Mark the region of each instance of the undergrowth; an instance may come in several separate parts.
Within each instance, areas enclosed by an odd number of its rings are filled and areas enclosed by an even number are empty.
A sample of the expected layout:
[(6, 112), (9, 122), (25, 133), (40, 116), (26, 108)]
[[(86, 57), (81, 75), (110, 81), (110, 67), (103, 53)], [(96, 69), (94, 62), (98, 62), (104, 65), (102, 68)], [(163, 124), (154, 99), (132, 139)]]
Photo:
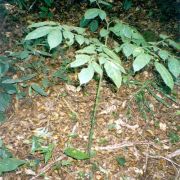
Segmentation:
[[(28, 28), (29, 32), (22, 43), (25, 50), (18, 53), (9, 53), (9, 57), (0, 56), (0, 86), (1, 90), (0, 103), (0, 111), (2, 115), (0, 120), (4, 119), (4, 113), (9, 105), (12, 94), (17, 94), (17, 98), (22, 98), (23, 94), (21, 90), (26, 87), (30, 96), (36, 93), (44, 96), (48, 96), (46, 90), (50, 85), (52, 81), (57, 82), (56, 78), (69, 83), (68, 74), (69, 69), (77, 69), (80, 86), (84, 86), (92, 80), (95, 75), (98, 76), (98, 84), (95, 102), (90, 121), (90, 126), (89, 139), (87, 147), (87, 152), (83, 152), (71, 146), (65, 148), (64, 153), (72, 158), (80, 160), (90, 159), (94, 154), (92, 150), (94, 131), (96, 123), (96, 116), (98, 108), (102, 85), (102, 80), (108, 77), (111, 82), (115, 85), (116, 89), (120, 88), (123, 83), (128, 85), (133, 84), (140, 88), (132, 95), (132, 99), (137, 103), (140, 112), (145, 119), (147, 119), (147, 113), (154, 114), (153, 110), (149, 102), (146, 98), (147, 93), (152, 96), (160, 103), (170, 108), (170, 104), (161, 97), (157, 95), (157, 92), (167, 99), (176, 102), (175, 98), (168, 93), (151, 78), (147, 81), (141, 82), (135, 80), (129, 81), (124, 81), (128, 75), (129, 69), (124, 68), (127, 62), (132, 64), (131, 71), (133, 71), (131, 78), (145, 69), (150, 69), (154, 72), (157, 72), (156, 79), (161, 79), (163, 85), (172, 92), (175, 83), (177, 83), (180, 71), (180, 63), (179, 58), (175, 53), (180, 50), (180, 46), (167, 35), (161, 34), (159, 42), (147, 42), (140, 32), (125, 22), (121, 21), (114, 17), (108, 17), (108, 13), (101, 8), (112, 5), (104, 1), (90, 0), (94, 8), (88, 9), (81, 20), (80, 27), (71, 26), (67, 25), (63, 25), (58, 22), (48, 21), (40, 22), (31, 24)], [(67, 47), (76, 46), (75, 60), (71, 62), (64, 60), (58, 70), (51, 75), (51, 71), (46, 64), (46, 57), (53, 61), (53, 55), (58, 49), (59, 45), (62, 49)], [(50, 159), (53, 147), (49, 146), (42, 148), (38, 140), (33, 152), (39, 151), (45, 155), (45, 163)], [(15, 77), (11, 78), (8, 74), (14, 69), (24, 75), (20, 78)], [(8, 58), (19, 59), (23, 60), (25, 65), (17, 64), (11, 68), (11, 59)], [(96, 39), (82, 27), (89, 27), (91, 32), (98, 32)], [(34, 78), (38, 78), (42, 80), (40, 86), (37, 82), (31, 83), (26, 82)], [(38, 60), (29, 62), (29, 58), (33, 56), (38, 56)], [(126, 62), (121, 60), (122, 54), (125, 58)], [(109, 45), (112, 40), (114, 45)], [(6, 171), (0, 170), (1, 173)], [(129, 108), (131, 102), (128, 105)]]

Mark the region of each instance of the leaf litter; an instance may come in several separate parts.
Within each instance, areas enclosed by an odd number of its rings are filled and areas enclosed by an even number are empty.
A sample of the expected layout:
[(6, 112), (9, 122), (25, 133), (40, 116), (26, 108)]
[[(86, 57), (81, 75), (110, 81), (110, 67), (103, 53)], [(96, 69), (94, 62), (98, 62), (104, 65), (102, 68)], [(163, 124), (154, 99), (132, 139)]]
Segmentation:
[[(105, 82), (103, 83), (102, 96), (100, 100), (99, 112), (97, 118), (97, 125), (95, 131), (93, 149), (97, 152), (92, 159), (94, 166), (93, 172), (95, 179), (122, 179), (126, 178), (131, 179), (147, 178), (152, 179), (173, 179), (178, 176), (180, 160), (179, 155), (179, 143), (171, 143), (168, 136), (169, 132), (174, 131), (178, 132), (179, 120), (179, 115), (174, 114), (180, 106), (176, 104), (176, 109), (164, 107), (156, 101), (150, 95), (151, 102), (155, 111), (154, 118), (149, 115), (149, 119), (145, 121), (141, 116), (138, 110), (136, 103), (132, 102), (130, 109), (133, 115), (130, 119), (126, 118), (126, 108), (129, 99), (134, 92), (133, 88), (122, 87), (118, 92), (114, 93)], [(14, 108), (8, 112), (10, 118), (0, 126), (0, 136), (7, 147), (16, 156), (21, 159), (31, 160), (42, 159), (41, 154), (30, 155), (31, 145), (29, 144), (34, 134), (45, 137), (47, 143), (54, 143), (55, 147), (52, 157), (49, 163), (45, 165), (42, 161), (34, 170), (27, 167), (21, 167), (20, 171), (4, 174), (2, 178), (9, 179), (38, 179), (43, 172), (47, 178), (56, 179), (79, 179), (81, 173), (84, 175), (84, 179), (89, 179), (90, 165), (85, 161), (78, 161), (70, 158), (63, 154), (65, 148), (70, 146), (85, 151), (87, 147), (90, 114), (93, 107), (95, 96), (96, 82), (92, 81), (85, 89), (80, 89), (73, 85), (62, 84), (52, 87), (51, 93), (45, 98), (37, 96), (30, 100), (27, 98), (20, 100), (14, 100)], [(130, 21), (137, 24), (143, 28), (147, 26), (150, 28), (155, 26), (158, 30), (163, 26), (159, 23), (154, 22), (148, 23), (146, 19), (140, 18), (136, 11), (134, 16), (131, 16)], [(63, 160), (71, 161), (70, 166), (61, 166), (58, 168), (57, 164)], [(116, 159), (123, 156), (123, 166), (119, 165)], [(171, 22), (163, 28), (169, 28), (173, 22)], [(5, 48), (12, 47), (12, 41)], [(143, 74), (140, 74), (138, 78), (143, 79)], [(14, 33), (10, 33), (11, 38)], [(67, 94), (61, 98), (62, 94)], [(120, 129), (120, 133), (118, 133), (117, 129)], [(6, 27), (11, 25), (7, 23)], [(126, 16), (122, 13), (121, 16)]]

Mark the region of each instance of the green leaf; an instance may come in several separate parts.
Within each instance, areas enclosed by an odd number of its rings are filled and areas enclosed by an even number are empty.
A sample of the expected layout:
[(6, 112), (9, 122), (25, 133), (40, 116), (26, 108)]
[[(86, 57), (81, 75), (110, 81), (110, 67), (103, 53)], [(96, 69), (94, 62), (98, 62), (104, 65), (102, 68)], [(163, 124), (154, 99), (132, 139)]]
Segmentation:
[(155, 62), (155, 67), (157, 71), (158, 71), (162, 78), (165, 84), (172, 90), (174, 86), (174, 82), (172, 77), (168, 70), (166, 69), (164, 65), (157, 62)]
[(123, 3), (123, 9), (125, 10), (129, 10), (132, 6), (133, 5), (132, 0), (124, 0)]
[(76, 55), (76, 60), (71, 63), (70, 64), (70, 65), (72, 68), (81, 66), (88, 62), (89, 62), (91, 57), (89, 55), (81, 54), (80, 55)]
[(28, 26), (28, 28), (37, 28), (43, 26), (51, 26), (58, 25), (58, 23), (51, 21), (46, 21), (42, 22), (34, 23)]
[(123, 24), (119, 22), (120, 23), (116, 23), (115, 26), (110, 28), (110, 32), (111, 30), (115, 35), (119, 37), (122, 36), (122, 30), (124, 26), (124, 24)]
[(6, 73), (9, 69), (9, 63), (4, 62), (0, 61), (0, 77), (6, 74)]
[(133, 57), (135, 57), (143, 53), (144, 53), (144, 52), (143, 48), (139, 47), (136, 47), (133, 52)]
[(159, 35), (161, 39), (165, 40), (166, 39), (170, 37), (164, 34), (161, 34)]
[[(114, 7), (112, 5), (112, 4), (109, 3), (103, 0), (102, 0), (97, 1), (101, 4), (102, 4), (110, 8)], [(92, 0), (95, 1), (97, 0)]]
[(109, 31), (103, 28), (100, 30), (100, 35), (101, 37), (105, 37), (108, 36), (109, 32)]
[(10, 94), (11, 95), (17, 93), (17, 90), (15, 85), (13, 84), (1, 84), (0, 86), (2, 86), (2, 87), (6, 93)]
[(4, 122), (6, 118), (6, 116), (4, 112), (0, 112), (0, 124)]
[(56, 29), (52, 31), (48, 34), (47, 40), (50, 47), (50, 50), (58, 46), (62, 41), (62, 31), (61, 33), (60, 29)]
[(36, 76), (36, 74), (31, 74), (27, 75), (23, 77), (15, 79), (6, 79), (1, 82), (4, 84), (13, 84), (18, 83), (29, 80)]
[(93, 32), (97, 31), (99, 24), (97, 20), (95, 20), (91, 21), (91, 23), (89, 25), (89, 29), (90, 27), (91, 32)]
[(117, 63), (121, 64), (121, 61), (119, 57), (111, 50), (106, 47), (103, 47), (103, 50), (106, 54), (107, 55), (116, 61), (117, 61)]
[(100, 65), (97, 63), (93, 61), (92, 63), (92, 67), (93, 67), (95, 72), (96, 72), (100, 75), (104, 74), (103, 73), (103, 71)]
[(32, 89), (38, 93), (43, 96), (47, 96), (47, 94), (38, 84), (34, 83), (32, 84), (31, 85)]
[(116, 160), (120, 166), (124, 166), (126, 162), (125, 158), (123, 157), (117, 157)]
[(72, 26), (74, 27), (71, 28), (79, 34), (84, 34), (85, 32), (85, 28), (77, 27)]
[(121, 86), (122, 78), (120, 69), (117, 67), (119, 66), (117, 66), (111, 62), (107, 61), (104, 65), (104, 67), (109, 78), (112, 79), (112, 80), (117, 87), (118, 88)]
[(84, 160), (89, 159), (89, 155), (84, 152), (81, 151), (74, 148), (66, 148), (64, 152), (67, 156), (71, 157), (78, 160)]
[(85, 40), (84, 36), (80, 35), (75, 35), (75, 39), (80, 46), (85, 42)]
[(96, 49), (95, 45), (90, 45), (86, 47), (75, 52), (78, 53), (82, 53), (91, 54), (95, 54), (96, 53)]
[(97, 8), (91, 8), (93, 9), (88, 9), (85, 13), (84, 17), (86, 18), (84, 19), (92, 19), (98, 16), (99, 14), (99, 9)]
[(67, 42), (67, 43), (69, 46), (73, 44), (74, 42), (74, 34), (70, 31), (64, 30), (63, 33), (64, 38), (69, 40)]
[(19, 166), (25, 164), (26, 162), (27, 161), (17, 159), (15, 158), (8, 158), (0, 160), (0, 174), (3, 172), (7, 172), (16, 170)]
[(100, 9), (99, 10), (99, 16), (101, 19), (102, 20), (106, 19), (106, 12)]
[(134, 45), (129, 43), (125, 43), (123, 46), (123, 49), (122, 47), (124, 55), (128, 58), (131, 54), (132, 55), (135, 48), (135, 46)]
[(0, 139), (0, 159), (5, 159), (13, 157), (12, 153), (3, 145), (3, 142), (1, 138)]
[(178, 77), (180, 74), (180, 61), (179, 60), (174, 58), (170, 58), (168, 61), (168, 67), (170, 71), (174, 76), (174, 77), (178, 78)]
[(8, 107), (11, 101), (11, 96), (8, 94), (3, 92), (1, 93), (0, 94), (0, 111), (4, 112)]
[(44, 27), (40, 27), (29, 33), (25, 38), (25, 40), (30, 40), (39, 38), (45, 36), (51, 32), (53, 28), (50, 26), (42, 26)]
[(90, 64), (87, 68), (83, 68), (79, 74), (78, 73), (78, 77), (80, 81), (80, 85), (88, 83), (93, 77), (94, 75), (94, 70), (92, 66)]
[(22, 51), (19, 56), (21, 60), (25, 59), (29, 57), (29, 51), (25, 50), (26, 51)]
[(167, 40), (170, 46), (179, 51), (180, 51), (180, 43), (176, 43), (176, 42), (170, 39)]
[(90, 0), (90, 3), (92, 3), (96, 1), (97, 0)]
[(134, 61), (133, 64), (133, 68), (135, 72), (140, 70), (149, 63), (152, 57), (150, 55), (142, 53), (143, 54), (138, 55)]
[(158, 56), (159, 55), (161, 59), (165, 60), (168, 59), (169, 53), (165, 50), (161, 50), (158, 52)]
[(132, 30), (129, 26), (125, 25), (124, 25), (122, 29), (122, 34), (126, 37), (130, 39), (132, 36)]
[(101, 56), (98, 58), (99, 62), (100, 65), (104, 64), (108, 61), (107, 58), (103, 57), (105, 56)]
[(179, 142), (180, 141), (180, 137), (177, 133), (173, 132), (170, 132), (168, 135), (171, 143), (174, 144)]
[(7, 84), (11, 84), (18, 83), (22, 82), (22, 79), (5, 79), (7, 80), (3, 80), (2, 83)]
[(85, 19), (85, 17), (83, 17), (80, 21), (80, 27), (84, 27), (82, 28), (87, 27), (91, 20), (89, 19)]

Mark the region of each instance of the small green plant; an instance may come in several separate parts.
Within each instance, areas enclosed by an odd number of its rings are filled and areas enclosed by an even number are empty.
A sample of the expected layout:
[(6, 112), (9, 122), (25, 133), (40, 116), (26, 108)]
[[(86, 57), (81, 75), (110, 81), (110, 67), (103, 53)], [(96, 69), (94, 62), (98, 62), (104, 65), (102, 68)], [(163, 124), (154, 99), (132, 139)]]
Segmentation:
[(177, 133), (173, 132), (170, 132), (168, 136), (169, 136), (170, 142), (173, 144), (178, 143), (180, 141), (180, 137)]
[(123, 9), (125, 10), (129, 10), (132, 6), (133, 5), (132, 0), (124, 0), (123, 3)]
[(124, 157), (120, 157), (120, 156), (116, 158), (116, 160), (120, 166), (124, 166), (126, 162), (125, 158)]
[(36, 152), (41, 152), (39, 153), (43, 154), (44, 158), (44, 162), (47, 163), (50, 159), (52, 156), (53, 151), (54, 147), (54, 144), (49, 144), (46, 146), (43, 145), (43, 139), (39, 137), (34, 136), (32, 139), (32, 143), (31, 152), (33, 154)]
[[(28, 28), (33, 30), (25, 37), (25, 41), (33, 42), (33, 40), (45, 38), (50, 51), (55, 49), (58, 45), (65, 44), (70, 47), (74, 44), (79, 45), (80, 49), (76, 51), (75, 60), (69, 64), (69, 68), (77, 68), (79, 71), (78, 76), (81, 86), (85, 85), (91, 81), (95, 75), (99, 76), (99, 79), (95, 103), (93, 110), (90, 124), (91, 126), (89, 136), (88, 148), (89, 156), (90, 157), (94, 131), (94, 127), (96, 122), (96, 114), (99, 101), (101, 85), (103, 78), (109, 78), (119, 89), (123, 81), (123, 75), (127, 74), (127, 73), (123, 66), (123, 63), (118, 53), (122, 52), (126, 58), (126, 59), (132, 61), (133, 75), (146, 68), (150, 68), (158, 72), (164, 84), (171, 90), (173, 90), (175, 80), (177, 79), (180, 73), (180, 62), (178, 57), (171, 51), (171, 47), (176, 51), (180, 49), (180, 45), (175, 42), (168, 36), (160, 34), (161, 41), (155, 42), (147, 42), (139, 31), (135, 28), (128, 25), (127, 23), (114, 19), (107, 18), (107, 14), (101, 7), (101, 1), (95, 0), (90, 0), (90, 2), (96, 4), (97, 8), (88, 9), (85, 13), (81, 23), (83, 27), (91, 24), (90, 29), (95, 32), (99, 28), (97, 19), (102, 21), (105, 26), (100, 29), (99, 32), (98, 38), (92, 38), (86, 33), (84, 28), (64, 25), (50, 21), (41, 22), (32, 24)], [(144, 105), (148, 105), (146, 101), (144, 101), (144, 92), (139, 90), (139, 94), (136, 94), (136, 100)], [(116, 40), (116, 46), (110, 48), (108, 41), (110, 36)], [(144, 88), (159, 101), (162, 102), (149, 87)]]
[(14, 158), (12, 154), (4, 145), (2, 140), (0, 138), (0, 175), (2, 175), (2, 173), (13, 171), (15, 170), (20, 166), (26, 163), (26, 161)]
[(4, 114), (6, 110), (9, 106), (11, 102), (11, 95), (17, 93), (17, 89), (13, 82), (13, 84), (6, 83), (7, 81), (10, 77), (8, 75), (9, 71), (12, 66), (12, 61), (6, 56), (0, 56), (0, 123), (4, 121), (5, 119), (5, 114)]

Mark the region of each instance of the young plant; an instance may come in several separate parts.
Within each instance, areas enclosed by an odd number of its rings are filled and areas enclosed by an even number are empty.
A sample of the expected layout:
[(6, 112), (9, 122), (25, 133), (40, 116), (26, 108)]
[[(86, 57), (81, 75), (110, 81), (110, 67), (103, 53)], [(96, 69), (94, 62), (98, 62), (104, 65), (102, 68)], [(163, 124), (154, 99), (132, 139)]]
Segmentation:
[(43, 139), (39, 137), (34, 136), (32, 139), (32, 143), (31, 152), (33, 154), (36, 152), (41, 152), (39, 153), (43, 154), (44, 158), (44, 162), (47, 163), (50, 159), (52, 156), (53, 151), (54, 147), (54, 144), (48, 144), (48, 146), (44, 146), (43, 143)]
[[(91, 3), (95, 3), (98, 8), (94, 8), (88, 9), (85, 13), (83, 20), (84, 23), (91, 22), (99, 19), (106, 25), (100, 31), (99, 37), (104, 41), (104, 43), (95, 38), (88, 37), (84, 28), (64, 25), (50, 21), (35, 23), (29, 26), (29, 29), (35, 29), (26, 36), (25, 41), (31, 41), (37, 39), (46, 37), (50, 50), (54, 49), (59, 45), (64, 43), (71, 47), (75, 42), (82, 48), (76, 51), (75, 60), (69, 64), (71, 68), (76, 68), (83, 67), (78, 74), (80, 85), (85, 85), (93, 78), (95, 74), (99, 74), (99, 80), (96, 98), (91, 120), (91, 125), (88, 146), (89, 157), (90, 157), (95, 124), (96, 122), (95, 118), (99, 101), (101, 84), (105, 73), (119, 89), (122, 82), (122, 74), (126, 72), (122, 65), (120, 57), (117, 55), (121, 50), (127, 59), (133, 60), (132, 66), (135, 74), (148, 66), (156, 70), (160, 75), (165, 84), (172, 90), (174, 86), (174, 81), (179, 75), (180, 63), (179, 58), (166, 49), (166, 47), (172, 47), (179, 50), (179, 45), (167, 36), (161, 35), (162, 41), (156, 42), (147, 42), (141, 34), (136, 29), (121, 21), (115, 20), (109, 21), (106, 12), (102, 10), (100, 4), (105, 1), (94, 0), (90, 0)], [(108, 38), (112, 35), (115, 37), (118, 45), (113, 49), (108, 46)], [(93, 29), (98, 29), (94, 22)]]
[(13, 157), (12, 153), (5, 147), (2, 140), (0, 138), (0, 175), (2, 175), (2, 173), (13, 171), (17, 169), (18, 169), (18, 167), (26, 163), (26, 161), (18, 159)]

